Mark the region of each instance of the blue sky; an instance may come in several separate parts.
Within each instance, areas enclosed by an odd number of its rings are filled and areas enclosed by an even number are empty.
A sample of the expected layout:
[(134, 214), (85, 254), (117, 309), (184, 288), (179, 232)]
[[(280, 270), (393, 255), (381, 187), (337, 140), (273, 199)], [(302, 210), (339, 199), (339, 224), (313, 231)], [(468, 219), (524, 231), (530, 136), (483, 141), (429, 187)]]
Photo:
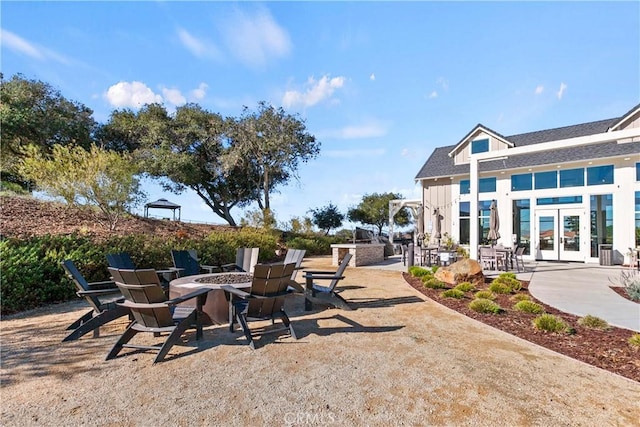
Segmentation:
[[(304, 119), (308, 129), (322, 144), (319, 158), (300, 167), (299, 179), (272, 196), (272, 206), (280, 222), (307, 215), (308, 210), (334, 203), (344, 213), (359, 202), (364, 194), (393, 191), (413, 200), (421, 196), (413, 178), (435, 147), (455, 144), (480, 122), (505, 136), (620, 116), (640, 102), (640, 2), (262, 2), (1, 2), (1, 62), (5, 79), (17, 73), (54, 85), (66, 98), (81, 102), (93, 110), (96, 121), (105, 122), (112, 110), (160, 101), (171, 111), (188, 101), (225, 116), (239, 116), (244, 105), (254, 108), (262, 99)], [(146, 181), (145, 188), (151, 201), (163, 197), (182, 205), (183, 219), (222, 223), (193, 193), (173, 195)], [(233, 212), (238, 221), (243, 212)]]

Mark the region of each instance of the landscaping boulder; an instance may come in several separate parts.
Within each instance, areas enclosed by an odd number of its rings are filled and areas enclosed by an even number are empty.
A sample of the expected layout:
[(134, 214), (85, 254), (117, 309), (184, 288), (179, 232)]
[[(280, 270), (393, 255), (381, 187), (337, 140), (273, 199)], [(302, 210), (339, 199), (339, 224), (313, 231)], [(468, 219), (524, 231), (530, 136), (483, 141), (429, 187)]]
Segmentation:
[(463, 282), (480, 283), (484, 283), (484, 277), (481, 266), (477, 261), (467, 258), (465, 258), (446, 267), (439, 268), (434, 275), (436, 278), (445, 283), (454, 286)]

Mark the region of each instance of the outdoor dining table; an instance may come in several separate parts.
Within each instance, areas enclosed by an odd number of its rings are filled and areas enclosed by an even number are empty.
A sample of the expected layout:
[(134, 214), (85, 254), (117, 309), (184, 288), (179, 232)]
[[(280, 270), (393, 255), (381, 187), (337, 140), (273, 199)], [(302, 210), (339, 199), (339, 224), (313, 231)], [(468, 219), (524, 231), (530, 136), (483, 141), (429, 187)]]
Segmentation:
[(513, 249), (509, 247), (497, 247), (496, 245), (495, 249), (497, 254), (501, 254), (504, 258), (504, 263), (506, 271), (507, 270), (512, 270), (514, 269), (513, 262)]
[(429, 266), (433, 265), (431, 261), (432, 257), (432, 252), (436, 253), (440, 250), (438, 246), (428, 246), (424, 247), (420, 247), (421, 254), (420, 263), (421, 266), (424, 265), (424, 261), (426, 258), (426, 264)]
[[(248, 291), (251, 287), (252, 281), (252, 275), (244, 272), (223, 272), (195, 275), (182, 277), (172, 280), (169, 287), (169, 298), (175, 298), (187, 294), (198, 289), (207, 288), (211, 290), (208, 292), (206, 301), (202, 308), (204, 315), (203, 324), (224, 324), (229, 322), (229, 304), (221, 287), (225, 285)], [(180, 305), (193, 305), (193, 302), (185, 302)]]

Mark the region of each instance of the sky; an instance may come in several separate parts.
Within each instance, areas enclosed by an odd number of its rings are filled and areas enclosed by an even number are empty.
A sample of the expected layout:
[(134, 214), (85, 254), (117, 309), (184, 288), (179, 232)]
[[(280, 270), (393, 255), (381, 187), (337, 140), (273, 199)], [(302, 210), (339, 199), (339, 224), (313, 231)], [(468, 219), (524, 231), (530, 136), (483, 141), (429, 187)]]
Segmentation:
[[(640, 102), (640, 2), (193, 2), (153, 1), (138, 2), (4, 2), (0, 3), (0, 68), (6, 80), (16, 74), (50, 84), (65, 97), (91, 108), (98, 123), (106, 123), (112, 111), (159, 101), (171, 112), (189, 101), (227, 117), (239, 117), (245, 105), (254, 111), (261, 100), (298, 116), (321, 144), (319, 158), (299, 165), (298, 178), (272, 195), (272, 207), (280, 224), (332, 203), (344, 214), (359, 203), (365, 194), (394, 192), (409, 200), (421, 198), (415, 176), (436, 147), (457, 144), (478, 122), (506, 136), (621, 116)], [(143, 181), (149, 202), (163, 197), (182, 206), (182, 219), (224, 224), (192, 191), (175, 196), (150, 180)], [(150, 213), (168, 218), (172, 213), (151, 209)], [(233, 209), (232, 214), (238, 222), (245, 212)]]

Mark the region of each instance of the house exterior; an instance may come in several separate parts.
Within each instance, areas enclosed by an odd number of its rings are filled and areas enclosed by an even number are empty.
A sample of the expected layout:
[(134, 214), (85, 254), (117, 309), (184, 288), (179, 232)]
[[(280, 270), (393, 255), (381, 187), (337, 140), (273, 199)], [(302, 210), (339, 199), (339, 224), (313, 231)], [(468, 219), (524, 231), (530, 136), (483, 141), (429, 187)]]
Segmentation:
[(432, 232), (434, 211), (439, 208), (442, 231), (459, 243), (468, 247), (471, 257), (477, 259), (478, 245), (486, 242), (489, 226), (490, 204), (495, 199), (500, 221), (498, 242), (506, 246), (521, 245), (525, 247), (525, 259), (568, 261), (599, 263), (606, 254), (616, 264), (627, 262), (629, 249), (640, 246), (640, 104), (616, 118), (509, 136), (505, 136), (481, 124), (477, 125), (456, 144), (435, 149), (414, 179), (422, 186), (422, 201), (426, 233)]

